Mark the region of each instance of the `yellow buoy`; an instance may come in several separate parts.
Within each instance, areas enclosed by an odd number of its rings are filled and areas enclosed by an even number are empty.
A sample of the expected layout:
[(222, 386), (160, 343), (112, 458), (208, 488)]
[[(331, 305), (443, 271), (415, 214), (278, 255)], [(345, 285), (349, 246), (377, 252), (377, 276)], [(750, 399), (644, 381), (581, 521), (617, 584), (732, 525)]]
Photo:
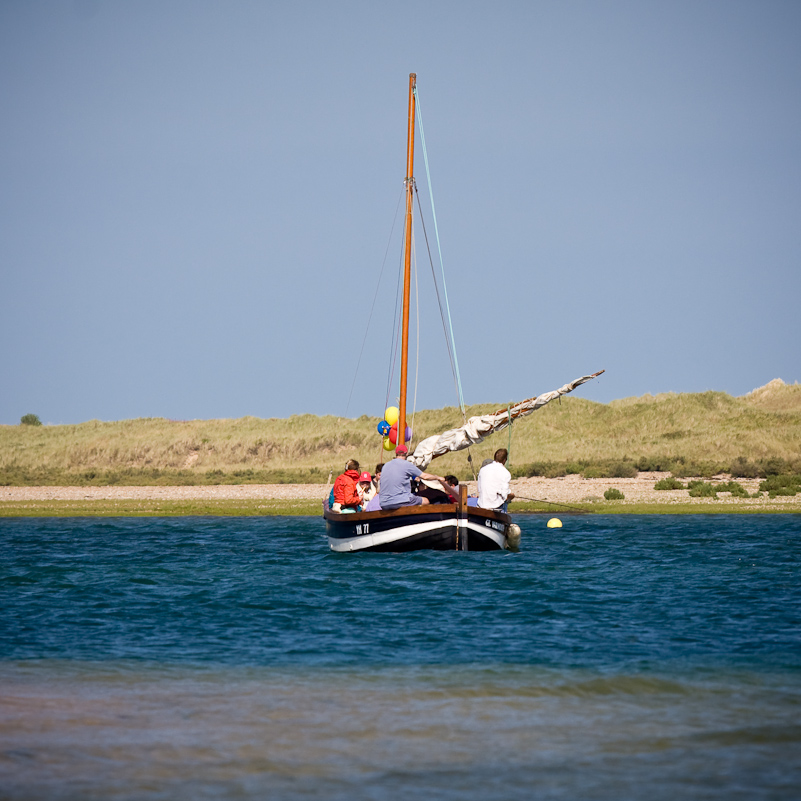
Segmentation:
[(548, 521), (547, 526), (549, 528), (559, 528), (563, 526), (562, 521), (557, 518), (552, 518)]

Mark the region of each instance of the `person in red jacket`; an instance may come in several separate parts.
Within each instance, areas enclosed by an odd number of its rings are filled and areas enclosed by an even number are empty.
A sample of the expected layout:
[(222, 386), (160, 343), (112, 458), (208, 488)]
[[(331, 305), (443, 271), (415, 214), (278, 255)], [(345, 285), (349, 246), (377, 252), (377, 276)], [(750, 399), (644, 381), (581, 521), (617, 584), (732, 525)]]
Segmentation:
[(362, 500), (357, 488), (360, 476), (359, 469), (359, 463), (352, 459), (347, 462), (345, 472), (336, 478), (333, 488), (334, 503), (332, 507), (332, 511), (347, 513), (360, 511)]

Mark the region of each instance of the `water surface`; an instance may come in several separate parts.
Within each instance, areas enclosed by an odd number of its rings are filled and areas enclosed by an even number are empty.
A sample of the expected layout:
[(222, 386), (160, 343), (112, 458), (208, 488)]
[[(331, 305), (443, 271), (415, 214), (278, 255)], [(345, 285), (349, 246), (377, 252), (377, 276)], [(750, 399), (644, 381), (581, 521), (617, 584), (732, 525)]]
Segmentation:
[(521, 553), (333, 554), (328, 550), (321, 521), (315, 518), (23, 519), (0, 521), (0, 796), (13, 799), (178, 798), (395, 799), (417, 793), (433, 799), (540, 798), (798, 798), (801, 784), (801, 515), (784, 516), (587, 516), (563, 518), (564, 529), (546, 529), (544, 517), (518, 517), (524, 540)]

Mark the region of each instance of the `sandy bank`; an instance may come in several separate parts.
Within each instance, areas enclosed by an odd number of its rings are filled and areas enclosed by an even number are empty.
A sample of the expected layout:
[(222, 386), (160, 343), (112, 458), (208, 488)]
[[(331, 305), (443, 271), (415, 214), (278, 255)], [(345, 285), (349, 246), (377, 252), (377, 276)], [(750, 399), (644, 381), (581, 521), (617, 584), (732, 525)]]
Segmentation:
[[(246, 500), (250, 499), (303, 500), (321, 500), (327, 491), (325, 485), (295, 485), (291, 484), (261, 485), (242, 485), (191, 486), (169, 487), (156, 486), (58, 487), (0, 487), (0, 502), (42, 501), (141, 500), (167, 501), (184, 500)], [(708, 498), (689, 498), (687, 490), (661, 491), (654, 490), (654, 484), (669, 473), (639, 473), (637, 478), (587, 479), (574, 475), (557, 478), (529, 478), (512, 480), (513, 490), (518, 498), (549, 502), (557, 504), (577, 504), (603, 500), (603, 493), (610, 488), (616, 488), (624, 494), (625, 500), (619, 503), (699, 504), (724, 503), (782, 508), (797, 507), (801, 512), (801, 495), (771, 499), (766, 494), (759, 498), (739, 499), (722, 492), (716, 501)], [(759, 479), (736, 479), (750, 493), (757, 492)], [(476, 493), (475, 481), (467, 484), (470, 492)], [(727, 481), (729, 476), (718, 476), (713, 481)]]

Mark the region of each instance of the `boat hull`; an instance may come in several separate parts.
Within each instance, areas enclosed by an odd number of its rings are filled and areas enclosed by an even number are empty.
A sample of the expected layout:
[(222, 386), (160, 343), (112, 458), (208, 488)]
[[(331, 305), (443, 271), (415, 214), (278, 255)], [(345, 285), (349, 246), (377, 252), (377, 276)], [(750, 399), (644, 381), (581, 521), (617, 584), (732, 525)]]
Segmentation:
[(502, 550), (507, 547), (507, 536), (511, 520), (508, 514), (470, 507), (465, 510), (456, 504), (431, 504), (426, 506), (408, 507), (399, 510), (342, 514), (325, 510), (324, 516), (329, 544), (332, 550), (338, 552), (403, 552), (419, 550), (462, 550), (479, 551)]

